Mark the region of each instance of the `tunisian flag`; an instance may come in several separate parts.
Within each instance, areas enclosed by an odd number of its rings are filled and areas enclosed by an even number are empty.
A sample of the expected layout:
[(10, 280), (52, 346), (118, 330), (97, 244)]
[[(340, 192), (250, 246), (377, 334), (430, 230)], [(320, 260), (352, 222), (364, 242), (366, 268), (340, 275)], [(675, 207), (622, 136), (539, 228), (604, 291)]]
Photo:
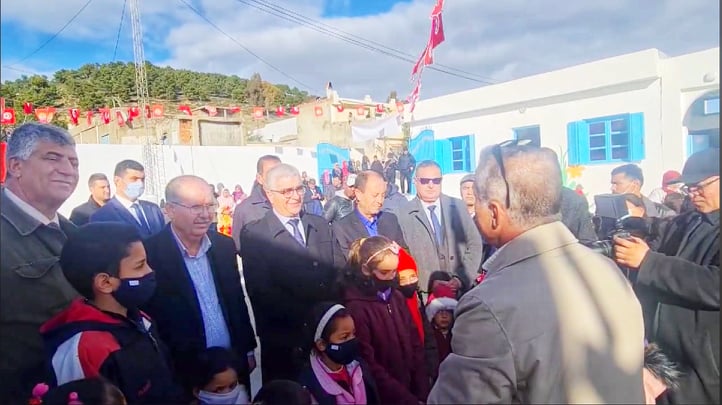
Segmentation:
[(68, 110), (69, 117), (72, 123), (72, 124), (77, 126), (79, 122), (80, 112), (78, 108), (72, 108)]
[(101, 117), (101, 118), (104, 124), (108, 124), (110, 121), (111, 120), (110, 115), (110, 109), (108, 108), (103, 108), (99, 109), (99, 110)]
[(254, 119), (262, 119), (264, 115), (264, 108), (262, 107), (253, 107), (252, 114)]
[(6, 176), (6, 154), (7, 146), (6, 142), (0, 142), (0, 184), (4, 183)]
[(36, 108), (35, 110), (35, 114), (38, 121), (38, 122), (43, 123), (47, 123), (51, 122), (56, 110), (54, 107), (47, 107), (45, 108)]
[(164, 106), (160, 104), (157, 104), (152, 106), (152, 117), (155, 118), (162, 118), (164, 115)]
[(190, 106), (186, 105), (180, 105), (178, 108), (179, 111), (183, 112), (187, 115), (191, 116), (192, 114)]
[(3, 108), (2, 111), (2, 116), (1, 121), (0, 123), (4, 125), (12, 125), (16, 123), (16, 121), (15, 110), (11, 108)]

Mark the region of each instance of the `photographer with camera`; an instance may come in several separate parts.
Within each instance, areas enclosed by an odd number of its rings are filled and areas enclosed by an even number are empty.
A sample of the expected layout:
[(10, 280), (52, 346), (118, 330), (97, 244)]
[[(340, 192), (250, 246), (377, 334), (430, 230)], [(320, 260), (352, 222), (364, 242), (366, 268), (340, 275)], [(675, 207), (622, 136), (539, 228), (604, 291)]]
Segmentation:
[(682, 190), (689, 195), (696, 211), (681, 214), (660, 227), (659, 249), (653, 252), (644, 240), (633, 236), (627, 239), (615, 237), (614, 256), (618, 264), (638, 271), (635, 289), (643, 305), (647, 339), (659, 345), (672, 361), (678, 364), (683, 372), (678, 389), (667, 393), (666, 400), (670, 403), (720, 403), (719, 357), (720, 353), (720, 330), (719, 207), (719, 148), (712, 148), (694, 154), (686, 161), (681, 177), (673, 182), (683, 184)]

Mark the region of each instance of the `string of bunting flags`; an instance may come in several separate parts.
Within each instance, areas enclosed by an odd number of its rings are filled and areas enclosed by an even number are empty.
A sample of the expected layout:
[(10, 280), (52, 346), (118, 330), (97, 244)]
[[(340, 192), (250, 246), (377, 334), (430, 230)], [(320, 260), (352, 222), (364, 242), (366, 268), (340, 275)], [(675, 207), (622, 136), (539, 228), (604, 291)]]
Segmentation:
[(411, 75), (411, 81), (414, 85), (413, 90), (406, 100), (410, 105), (409, 111), (413, 113), (416, 103), (419, 99), (421, 86), (421, 77), (425, 66), (433, 65), (433, 52), (436, 47), (442, 43), (445, 39), (443, 28), (442, 16), (442, 12), (444, 4), (444, 0), (437, 0), (430, 14), (431, 24), (431, 28), (429, 37), (427, 44), (418, 60), (413, 67)]

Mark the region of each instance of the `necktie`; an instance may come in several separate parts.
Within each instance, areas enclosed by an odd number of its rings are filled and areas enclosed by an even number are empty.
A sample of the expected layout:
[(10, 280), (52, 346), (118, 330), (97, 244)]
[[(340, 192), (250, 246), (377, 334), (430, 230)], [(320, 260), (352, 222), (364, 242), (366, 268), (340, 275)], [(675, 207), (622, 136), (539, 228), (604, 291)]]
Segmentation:
[(293, 236), (301, 245), (305, 247), (306, 245), (304, 241), (303, 237), (298, 227), (300, 220), (301, 219), (295, 218), (288, 220), (287, 224), (290, 224), (293, 230)]
[(435, 205), (428, 206), (430, 214), (432, 225), (436, 239), (437, 245), (441, 245), (443, 240), (443, 233), (439, 219), (434, 210), (438, 207)]
[(147, 222), (140, 206), (138, 203), (133, 203), (131, 206), (137, 215), (139, 224), (148, 232), (150, 233), (150, 228), (148, 223)]

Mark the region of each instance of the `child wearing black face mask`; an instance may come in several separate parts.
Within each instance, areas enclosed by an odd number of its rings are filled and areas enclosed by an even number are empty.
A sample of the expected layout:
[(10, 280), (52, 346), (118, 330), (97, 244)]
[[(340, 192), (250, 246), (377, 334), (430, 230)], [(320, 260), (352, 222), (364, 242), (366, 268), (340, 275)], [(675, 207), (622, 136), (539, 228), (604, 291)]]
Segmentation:
[(51, 387), (80, 379), (102, 376), (118, 387), (129, 403), (174, 403), (182, 398), (182, 392), (173, 380), (166, 349), (160, 340), (151, 319), (137, 309), (154, 295), (155, 285), (154, 273), (147, 264), (145, 251), (136, 227), (122, 223), (100, 222), (85, 225), (70, 235), (61, 252), (60, 263), (65, 279), (83, 296), (42, 326), (40, 331), (44, 341), (53, 380), (48, 382)]
[(370, 371), (378, 387), (380, 402), (384, 403), (417, 405), (425, 402), (429, 391), (429, 378), (424, 362), (424, 352), (418, 330), (412, 318), (404, 295), (397, 289), (400, 247), (382, 235), (357, 240), (351, 245), (343, 282), (345, 304), (355, 323), (361, 358), (367, 362)]
[(378, 404), (379, 402), (374, 382), (364, 363), (359, 359), (358, 350), (358, 342), (355, 335), (354, 320), (342, 305), (326, 302), (315, 305), (309, 332), (313, 336), (309, 358), (309, 363), (300, 374), (299, 382), (307, 388), (319, 405), (356, 404)]

